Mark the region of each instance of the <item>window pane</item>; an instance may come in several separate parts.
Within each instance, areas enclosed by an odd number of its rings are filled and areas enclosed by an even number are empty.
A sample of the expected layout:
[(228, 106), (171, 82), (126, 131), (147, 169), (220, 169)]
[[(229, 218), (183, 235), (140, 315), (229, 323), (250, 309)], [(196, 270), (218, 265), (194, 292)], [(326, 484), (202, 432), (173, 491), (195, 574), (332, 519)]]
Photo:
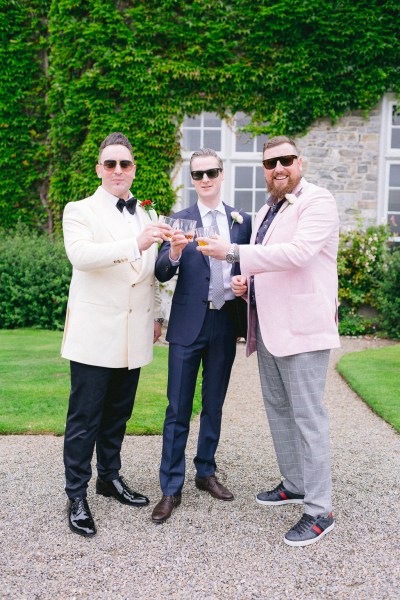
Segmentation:
[(389, 192), (389, 196), (388, 207), (389, 211), (400, 212), (400, 190), (390, 190)]
[(253, 152), (254, 150), (254, 139), (251, 139), (250, 134), (248, 133), (241, 133), (237, 135), (236, 140), (236, 152)]
[(256, 167), (256, 188), (260, 188), (264, 189), (266, 184), (265, 181), (263, 167), (259, 166), (261, 167)]
[(389, 186), (394, 187), (400, 187), (400, 165), (392, 165), (394, 164), (390, 165), (390, 169)]
[(190, 117), (186, 116), (183, 122), (183, 127), (194, 127), (192, 126), (200, 127), (201, 123), (201, 119), (200, 115), (195, 117)]
[(395, 105), (393, 106), (392, 115), (392, 125), (399, 125), (400, 127), (400, 105)]
[(400, 148), (400, 128), (398, 129), (392, 129), (391, 144), (391, 148)]
[(400, 217), (399, 215), (395, 215), (391, 214), (393, 215), (388, 215), (388, 222), (393, 235), (397, 237), (400, 236)]
[(220, 129), (222, 122), (220, 118), (217, 114), (213, 113), (204, 113), (204, 126), (207, 127), (219, 127)]
[(251, 119), (251, 117), (242, 112), (238, 112), (235, 116), (236, 123), (236, 127), (242, 127), (250, 123)]
[(253, 167), (236, 167), (235, 172), (235, 188), (253, 188)]
[(196, 150), (200, 148), (200, 130), (195, 130), (185, 129), (183, 132), (183, 148), (187, 150)]
[(196, 191), (193, 188), (189, 190), (189, 205), (191, 205), (197, 202), (198, 198)]
[(266, 193), (264, 192), (256, 192), (255, 196), (256, 204), (255, 209), (257, 213), (266, 202)]
[[(210, 130), (204, 129), (204, 147), (211, 148), (217, 151), (221, 151), (221, 130)], [(199, 149), (200, 145), (198, 147), (192, 149)]]
[(241, 191), (235, 190), (235, 207), (236, 207), (245, 211), (246, 212), (252, 212), (252, 192), (250, 191)]
[(190, 171), (188, 163), (183, 166), (183, 185), (185, 189), (189, 187), (190, 187), (191, 183)]
[(256, 138), (257, 143), (256, 146), (257, 147), (257, 151), (262, 152), (264, 143), (267, 141), (268, 137), (267, 135), (261, 135)]

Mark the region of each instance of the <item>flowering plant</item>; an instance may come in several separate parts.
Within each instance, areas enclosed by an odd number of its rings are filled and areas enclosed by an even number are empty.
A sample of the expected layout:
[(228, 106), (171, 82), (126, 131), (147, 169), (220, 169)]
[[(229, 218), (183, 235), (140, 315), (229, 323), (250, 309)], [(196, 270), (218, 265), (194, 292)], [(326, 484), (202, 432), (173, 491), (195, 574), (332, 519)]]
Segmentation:
[(294, 194), (289, 194), (291, 193), (287, 194), (286, 193), (285, 197), (289, 203), (290, 204), (294, 204), (297, 199), (296, 195)]
[(155, 210), (156, 203), (154, 201), (150, 200), (144, 200), (139, 202), (140, 207), (142, 208), (148, 212), (151, 210)]
[(240, 210), (239, 212), (235, 211), (232, 211), (231, 216), (232, 220), (231, 229), (235, 223), (242, 224), (243, 222), (243, 217), (244, 216), (240, 215)]

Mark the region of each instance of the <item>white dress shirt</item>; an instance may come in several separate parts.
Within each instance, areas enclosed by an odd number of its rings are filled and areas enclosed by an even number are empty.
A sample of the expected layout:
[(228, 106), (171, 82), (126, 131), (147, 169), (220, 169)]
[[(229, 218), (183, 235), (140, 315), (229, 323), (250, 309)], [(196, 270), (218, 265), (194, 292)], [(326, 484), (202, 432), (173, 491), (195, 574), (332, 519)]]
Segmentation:
[[(139, 250), (136, 238), (141, 232), (141, 228), (139, 220), (136, 213), (132, 215), (125, 206), (121, 214), (127, 221), (135, 236), (132, 240), (134, 257), (134, 260), (141, 260), (141, 254)], [(120, 210), (116, 206), (119, 198), (109, 193), (108, 194), (110, 199), (113, 203), (116, 209), (116, 210)], [(133, 197), (131, 194), (128, 199)]]

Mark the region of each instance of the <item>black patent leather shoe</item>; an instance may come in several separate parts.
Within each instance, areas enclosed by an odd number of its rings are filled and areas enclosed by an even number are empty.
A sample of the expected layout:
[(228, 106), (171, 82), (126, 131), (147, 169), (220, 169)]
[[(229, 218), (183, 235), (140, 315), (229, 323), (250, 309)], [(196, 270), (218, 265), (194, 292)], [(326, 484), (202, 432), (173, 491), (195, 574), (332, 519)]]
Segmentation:
[(69, 499), (67, 505), (69, 527), (73, 532), (86, 537), (91, 537), (96, 534), (97, 530), (86, 498), (76, 498), (72, 499)]
[(149, 504), (149, 500), (147, 497), (132, 490), (129, 487), (122, 477), (118, 477), (118, 478), (108, 482), (103, 480), (98, 477), (96, 483), (96, 493), (108, 497), (113, 497), (124, 504), (136, 507), (142, 507)]

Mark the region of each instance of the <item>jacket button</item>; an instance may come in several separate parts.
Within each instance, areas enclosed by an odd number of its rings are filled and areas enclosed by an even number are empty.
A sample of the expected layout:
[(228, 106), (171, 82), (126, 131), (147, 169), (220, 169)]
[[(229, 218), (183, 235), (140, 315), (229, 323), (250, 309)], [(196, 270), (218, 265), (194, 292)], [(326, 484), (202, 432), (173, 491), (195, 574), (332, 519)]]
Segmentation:
[(135, 284), (132, 284), (131, 286), (132, 288), (135, 287)]
[(132, 313), (132, 309), (129, 309), (129, 313)]

